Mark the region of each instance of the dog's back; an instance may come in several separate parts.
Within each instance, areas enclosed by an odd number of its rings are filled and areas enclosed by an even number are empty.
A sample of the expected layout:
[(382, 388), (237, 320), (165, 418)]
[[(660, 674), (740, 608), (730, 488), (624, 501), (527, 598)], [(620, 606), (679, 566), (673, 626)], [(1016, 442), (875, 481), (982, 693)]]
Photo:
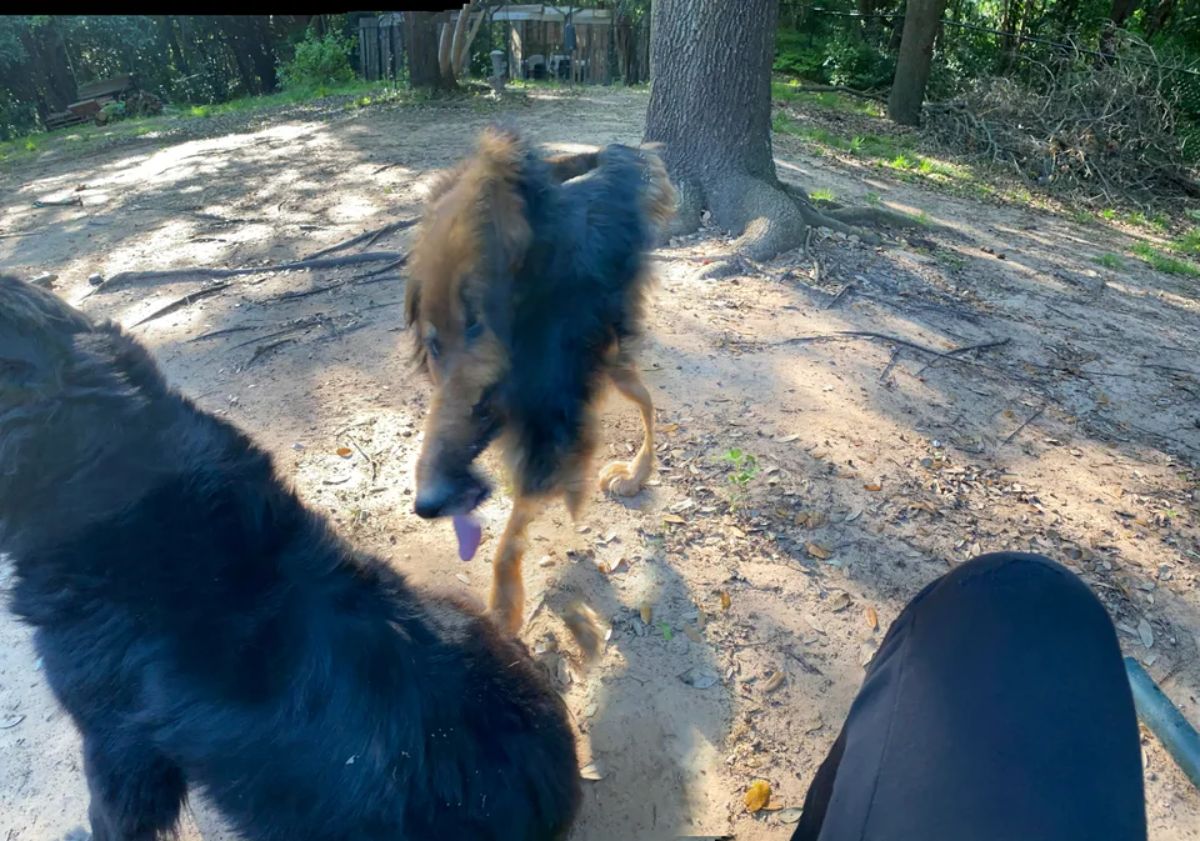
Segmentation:
[(486, 620), (452, 601), (419, 595), (385, 565), (346, 546), (276, 478), (270, 457), (228, 423), (204, 413), (168, 388), (144, 349), (113, 325), (94, 325), (47, 293), (0, 276), (0, 550), (13, 554), (18, 574), (13, 610), (37, 628), (36, 640), (52, 687), (82, 731), (98, 838), (146, 838), (173, 827), (188, 784), (201, 785), (247, 839), (400, 838), (558, 839), (566, 833), (580, 798), (574, 743), (563, 703), (519, 646), (502, 638)]

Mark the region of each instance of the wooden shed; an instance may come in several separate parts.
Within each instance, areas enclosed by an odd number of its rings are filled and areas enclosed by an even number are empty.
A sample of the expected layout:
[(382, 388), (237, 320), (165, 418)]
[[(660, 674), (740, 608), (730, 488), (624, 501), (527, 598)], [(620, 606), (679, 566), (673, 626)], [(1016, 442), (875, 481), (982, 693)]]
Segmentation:
[[(608, 10), (579, 8), (546, 4), (520, 4), (500, 6), (490, 12), (490, 23), (508, 26), (507, 47), (510, 78), (559, 78), (584, 83), (600, 84), (612, 82), (617, 68), (609, 66), (614, 34), (612, 12)], [(575, 29), (575, 50), (569, 53), (566, 49), (566, 27), (569, 22)]]

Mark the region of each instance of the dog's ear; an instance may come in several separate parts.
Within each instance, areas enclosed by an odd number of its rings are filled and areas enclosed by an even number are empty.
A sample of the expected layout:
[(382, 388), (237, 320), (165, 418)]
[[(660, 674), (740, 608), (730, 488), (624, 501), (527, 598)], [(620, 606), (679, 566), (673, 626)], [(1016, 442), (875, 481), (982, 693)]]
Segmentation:
[(74, 334), (92, 331), (92, 325), (85, 315), (69, 306), (55, 295), (12, 276), (0, 276), (0, 386), (15, 387), (26, 385), (35, 377), (54, 377), (53, 372), (69, 354)]
[(529, 158), (529, 148), (515, 132), (501, 127), (492, 127), (484, 131), (479, 142), (475, 168), (479, 200), (483, 210), (485, 259), (492, 265), (511, 272), (520, 265), (532, 239), (532, 231), (528, 221), (526, 204), (520, 193), (523, 168)]

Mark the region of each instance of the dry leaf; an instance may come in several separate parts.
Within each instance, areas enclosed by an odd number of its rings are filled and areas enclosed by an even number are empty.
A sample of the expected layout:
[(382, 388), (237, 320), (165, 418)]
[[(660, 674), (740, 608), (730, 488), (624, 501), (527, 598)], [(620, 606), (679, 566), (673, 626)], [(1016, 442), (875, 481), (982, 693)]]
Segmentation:
[(763, 683), (763, 690), (764, 694), (773, 692), (779, 688), (784, 683), (785, 677), (784, 671), (777, 670)]
[(336, 453), (339, 456), (343, 458), (349, 458), (352, 454), (353, 451), (348, 447), (342, 447), (337, 448)]
[(846, 609), (851, 605), (851, 599), (848, 593), (842, 592), (833, 597), (830, 602), (831, 610), (836, 613)]
[(664, 523), (681, 525), (687, 522), (681, 517), (674, 514), (664, 514), (662, 518)]
[(468, 585), (470, 584), (470, 580), (468, 576), (459, 572), (455, 577), (462, 583)]
[(727, 591), (721, 591), (719, 595), (721, 609), (725, 611), (729, 610), (731, 606), (731, 597)]
[(643, 601), (640, 605), (639, 610), (642, 621), (646, 625), (650, 625), (653, 617), (653, 609), (651, 603), (648, 601)]
[(801, 436), (798, 434), (790, 434), (785, 436), (776, 438), (776, 441), (780, 443), (790, 443), (796, 441)]
[(871, 492), (877, 492), (882, 490), (881, 484), (877, 483), (873, 483), (869, 484), (865, 484), (864, 489)]
[(770, 800), (771, 794), (771, 788), (769, 783), (764, 780), (756, 780), (749, 787), (746, 792), (744, 799), (745, 805), (748, 812), (753, 813), (760, 811), (767, 805)]
[(604, 779), (605, 773), (603, 768), (597, 759), (580, 768), (580, 775), (582, 779), (592, 781), (599, 781)]
[(868, 625), (873, 631), (878, 629), (879, 625), (878, 613), (874, 607), (868, 606), (866, 609), (866, 617)]
[(823, 560), (827, 560), (832, 557), (833, 553), (830, 549), (814, 542), (807, 542), (805, 546), (807, 553), (812, 557)]
[(797, 823), (802, 815), (803, 811), (801, 807), (790, 807), (781, 810), (777, 815), (777, 819), (784, 824), (793, 824)]
[(657, 427), (659, 431), (667, 434), (676, 432), (679, 428), (679, 424), (675, 423), (669, 423), (667, 424), (662, 424)]
[(1141, 641), (1146, 648), (1152, 648), (1154, 641), (1154, 637), (1152, 628), (1149, 622), (1143, 617), (1139, 622), (1137, 628), (1138, 635)]
[(719, 675), (710, 670), (693, 667), (678, 676), (684, 683), (697, 689), (707, 689), (719, 683), (720, 679)]

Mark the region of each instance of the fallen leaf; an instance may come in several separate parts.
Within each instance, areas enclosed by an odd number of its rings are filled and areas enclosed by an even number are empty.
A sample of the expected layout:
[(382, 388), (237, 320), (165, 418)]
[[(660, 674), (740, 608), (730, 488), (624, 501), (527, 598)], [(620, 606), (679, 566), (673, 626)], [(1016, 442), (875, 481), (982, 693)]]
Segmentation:
[(470, 580), (468, 576), (459, 572), (455, 576), (458, 580), (464, 584), (470, 584)]
[(864, 489), (871, 492), (877, 492), (882, 490), (882, 485), (877, 483), (864, 484)]
[(348, 447), (342, 447), (337, 448), (336, 453), (339, 456), (343, 458), (349, 458), (352, 454), (353, 451)]
[(1146, 648), (1152, 648), (1154, 641), (1154, 637), (1152, 628), (1149, 622), (1143, 617), (1139, 622), (1137, 628), (1138, 635), (1141, 641)]
[(824, 726), (824, 721), (819, 711), (806, 719), (802, 724), (803, 732), (808, 733), (813, 733), (821, 730)]
[(669, 642), (673, 639), (674, 631), (668, 622), (661, 622), (659, 625), (659, 629), (665, 640)]
[(783, 685), (785, 678), (785, 673), (780, 670), (776, 670), (764, 683), (762, 689), (764, 694), (773, 692)]
[(750, 785), (745, 794), (744, 801), (747, 811), (751, 813), (755, 813), (762, 810), (769, 802), (771, 794), (771, 788), (769, 783), (764, 780), (756, 780)]
[(667, 433), (667, 434), (676, 432), (679, 428), (679, 424), (675, 423), (669, 423), (667, 424), (662, 424), (658, 426), (658, 430), (663, 433)]
[(846, 609), (851, 605), (851, 599), (848, 593), (842, 592), (832, 598), (830, 602), (831, 610), (836, 613)]
[(711, 670), (694, 667), (677, 676), (686, 684), (697, 689), (708, 689), (720, 682), (720, 676)]
[(727, 591), (721, 591), (719, 595), (721, 610), (725, 611), (729, 610), (731, 606), (731, 597)]
[(15, 727), (25, 720), (26, 716), (22, 714), (13, 713), (0, 718), (0, 729), (4, 730), (11, 729)]
[(639, 611), (643, 623), (648, 626), (651, 624), (653, 616), (653, 609), (651, 603), (648, 601), (644, 601), (640, 604)]
[(664, 523), (680, 525), (685, 524), (686, 521), (680, 516), (673, 514), (665, 514), (662, 519)]
[(866, 618), (868, 625), (873, 631), (878, 629), (879, 625), (878, 613), (874, 607), (868, 606), (866, 609)]
[(776, 441), (780, 443), (790, 443), (796, 441), (801, 436), (798, 434), (790, 434), (782, 437), (776, 438)]
[(832, 557), (833, 553), (830, 549), (814, 542), (807, 542), (805, 546), (807, 553), (812, 557), (823, 560), (827, 560)]
[(793, 824), (797, 823), (802, 815), (803, 811), (802, 807), (789, 807), (779, 811), (777, 818), (782, 824)]
[(593, 760), (580, 769), (580, 775), (582, 779), (592, 781), (598, 781), (603, 780), (605, 776), (605, 772), (598, 760)]

